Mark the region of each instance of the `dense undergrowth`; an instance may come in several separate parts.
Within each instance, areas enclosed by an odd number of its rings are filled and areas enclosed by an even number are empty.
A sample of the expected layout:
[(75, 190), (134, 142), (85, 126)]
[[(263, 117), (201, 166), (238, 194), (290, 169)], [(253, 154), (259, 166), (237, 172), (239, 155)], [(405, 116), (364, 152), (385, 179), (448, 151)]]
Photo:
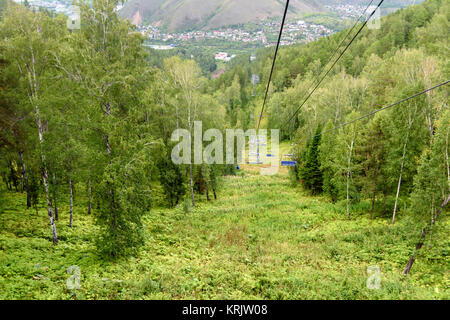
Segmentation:
[[(97, 255), (93, 240), (97, 231), (92, 217), (87, 214), (85, 208), (76, 207), (73, 230), (68, 227), (68, 207), (61, 207), (58, 225), (60, 244), (53, 246), (48, 228), (48, 219), (45, 208), (40, 208), (38, 216), (34, 210), (25, 210), (25, 199), (23, 194), (3, 193), (0, 211), (0, 299), (449, 299), (448, 220), (444, 212), (423, 247), (409, 276), (400, 275), (418, 240), (422, 226), (405, 211), (400, 212), (397, 224), (392, 226), (388, 217), (378, 213), (372, 220), (369, 215), (370, 204), (363, 202), (352, 206), (352, 220), (346, 220), (345, 204), (332, 204), (326, 198), (308, 196), (303, 190), (292, 188), (286, 175), (279, 175), (272, 177), (248, 174), (244, 176), (226, 178), (218, 201), (200, 202), (194, 211), (180, 204), (176, 209), (154, 208), (144, 219), (146, 243), (137, 256), (117, 261), (106, 261)], [(378, 266), (381, 271), (381, 289), (369, 290), (366, 285), (368, 266)], [(65, 281), (73, 275), (66, 273), (69, 266), (79, 266), (81, 273), (81, 289), (69, 290)]]

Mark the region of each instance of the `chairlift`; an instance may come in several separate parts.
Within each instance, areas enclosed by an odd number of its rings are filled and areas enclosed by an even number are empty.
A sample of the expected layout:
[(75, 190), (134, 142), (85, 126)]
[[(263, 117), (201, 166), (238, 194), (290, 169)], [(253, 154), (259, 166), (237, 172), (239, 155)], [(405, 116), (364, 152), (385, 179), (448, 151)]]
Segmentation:
[[(252, 148), (251, 149), (252, 151), (249, 150), (248, 157), (249, 155), (249, 159), (247, 162), (248, 164), (253, 165), (260, 165), (264, 164), (264, 163), (260, 157), (264, 157), (264, 154), (266, 154), (265, 149), (267, 146), (267, 142), (265, 137), (263, 136), (251, 136), (249, 140), (249, 143)], [(271, 155), (266, 155), (269, 156)]]
[(255, 152), (251, 152), (250, 154), (249, 152), (249, 157), (253, 158), (251, 161), (250, 159), (246, 162), (250, 165), (259, 165), (263, 164), (259, 157), (259, 153)]
[(293, 154), (284, 154), (282, 158), (281, 165), (282, 166), (291, 167), (295, 167), (297, 164), (297, 162), (293, 160), (294, 156)]

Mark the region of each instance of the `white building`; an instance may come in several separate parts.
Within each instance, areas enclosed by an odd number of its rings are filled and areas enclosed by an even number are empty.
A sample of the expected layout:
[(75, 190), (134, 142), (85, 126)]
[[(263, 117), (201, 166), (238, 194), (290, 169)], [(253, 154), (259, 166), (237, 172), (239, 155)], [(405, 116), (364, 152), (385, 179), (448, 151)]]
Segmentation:
[(218, 60), (226, 61), (227, 57), (228, 59), (228, 54), (225, 52), (220, 52), (215, 55), (215, 59)]

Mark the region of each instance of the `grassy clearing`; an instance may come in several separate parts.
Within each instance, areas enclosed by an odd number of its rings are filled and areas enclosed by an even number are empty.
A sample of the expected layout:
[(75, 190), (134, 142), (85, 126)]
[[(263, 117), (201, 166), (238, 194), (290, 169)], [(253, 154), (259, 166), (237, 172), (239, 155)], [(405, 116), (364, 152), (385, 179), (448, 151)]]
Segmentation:
[[(380, 217), (370, 220), (365, 202), (354, 206), (352, 220), (346, 220), (344, 205), (331, 203), (320, 197), (312, 198), (299, 189), (290, 188), (286, 175), (262, 176), (253, 173), (240, 177), (227, 177), (217, 201), (199, 203), (197, 209), (184, 213), (182, 206), (172, 209), (156, 208), (145, 218), (146, 244), (137, 257), (115, 262), (102, 261), (96, 254), (92, 239), (96, 232), (92, 215), (88, 216), (83, 208), (76, 207), (73, 230), (68, 227), (67, 208), (62, 207), (58, 224), (60, 245), (52, 246), (45, 208), (40, 208), (38, 217), (33, 210), (23, 210), (24, 196), (15, 194), (5, 194), (0, 215), (0, 299), (418, 299), (449, 299), (448, 219), (443, 215), (417, 259), (410, 276), (404, 278), (401, 273), (418, 239), (421, 228), (403, 213), (395, 226), (390, 225), (388, 218)], [(367, 266), (378, 265), (381, 270), (381, 290), (367, 290)], [(66, 285), (68, 266), (77, 265), (81, 270), (81, 289), (72, 291)]]

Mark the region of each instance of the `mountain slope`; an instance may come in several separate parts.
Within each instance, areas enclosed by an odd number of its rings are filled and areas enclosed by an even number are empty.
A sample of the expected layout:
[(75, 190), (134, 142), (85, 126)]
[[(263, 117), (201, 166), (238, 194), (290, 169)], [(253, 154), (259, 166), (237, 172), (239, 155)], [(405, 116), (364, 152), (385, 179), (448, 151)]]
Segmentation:
[[(141, 16), (144, 22), (148, 22), (160, 25), (171, 31), (193, 28), (204, 28), (206, 29), (261, 20), (270, 17), (277, 17), (282, 15), (285, 2), (280, 0), (169, 0), (132, 0), (126, 3), (120, 14), (124, 17), (131, 19), (137, 16)], [(314, 0), (292, 0), (290, 4), (290, 17), (297, 16), (308, 13), (325, 11), (323, 7)]]

